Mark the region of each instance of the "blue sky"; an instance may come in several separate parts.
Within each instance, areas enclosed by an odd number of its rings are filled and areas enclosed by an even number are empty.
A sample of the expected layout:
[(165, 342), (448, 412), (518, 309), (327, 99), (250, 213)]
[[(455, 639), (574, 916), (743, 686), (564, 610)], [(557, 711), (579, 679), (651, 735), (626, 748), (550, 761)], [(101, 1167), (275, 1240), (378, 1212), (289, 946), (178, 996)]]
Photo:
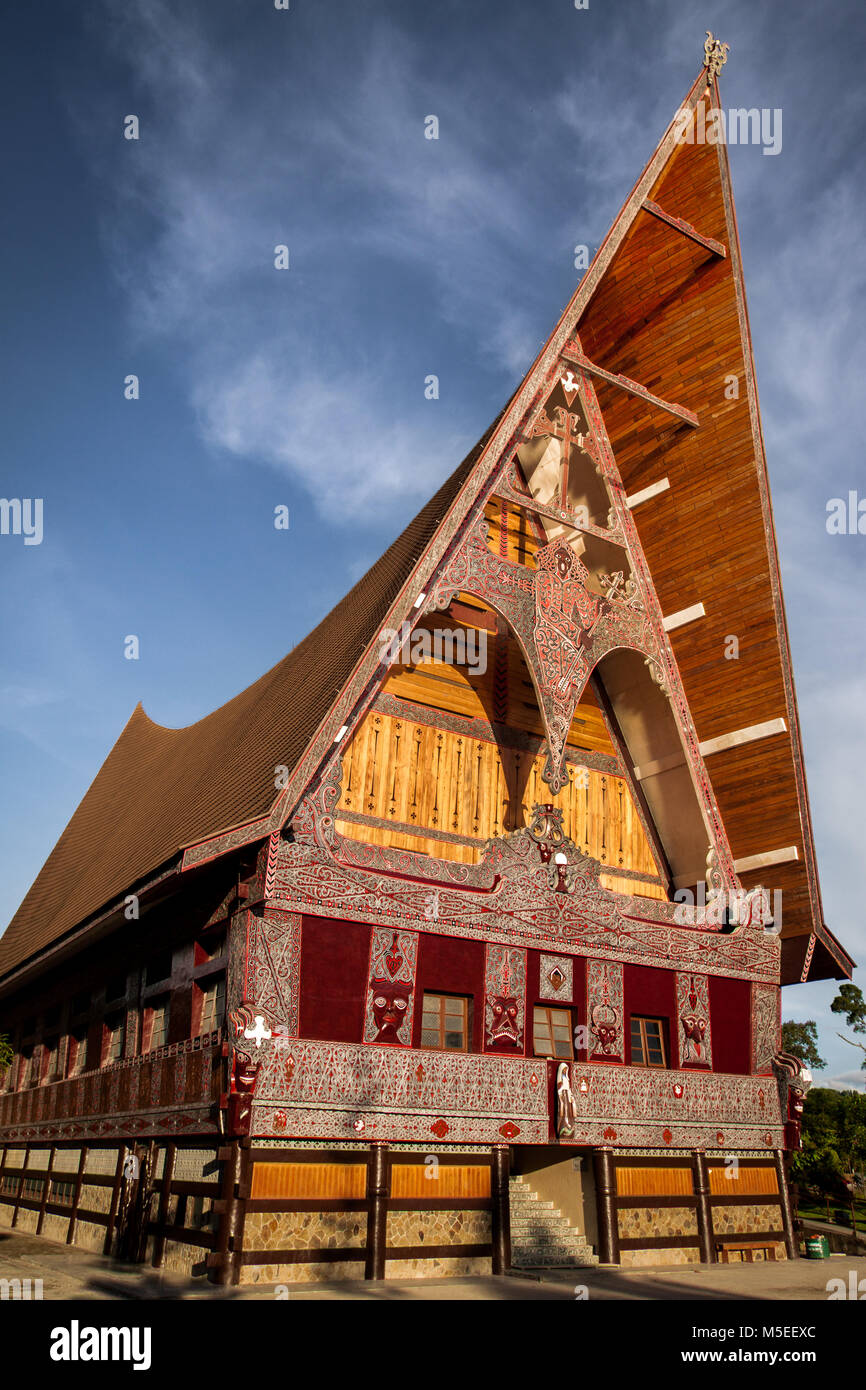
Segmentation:
[[(44, 498), (43, 544), (0, 536), (0, 847), (0, 925), (8, 921), (138, 700), (158, 722), (180, 727), (216, 707), (275, 663), (345, 592), (474, 443), (521, 378), (574, 288), (573, 246), (597, 246), (698, 70), (707, 26), (732, 46), (721, 89), (726, 105), (782, 108), (782, 153), (733, 147), (731, 158), (827, 921), (858, 959), (866, 959), (862, 896), (866, 682), (862, 612), (866, 537), (827, 535), (826, 500), (866, 486), (860, 416), (864, 359), (864, 11), (858, 4), (707, 3), (699, 10), (688, 0), (594, 0), (580, 12), (567, 0), (349, 4), (295, 0), (282, 12), (268, 0), (133, 0), (32, 6), (19, 0), (5, 10), (1, 84), (6, 104), (3, 355), (3, 495)], [(833, 1084), (860, 1083), (859, 1054), (836, 1038), (829, 983), (786, 992), (785, 1016), (818, 1018)], [(290, 271), (273, 269), (275, 245), (289, 245)], [(140, 376), (140, 400), (123, 399), (127, 374)], [(271, 524), (277, 504), (292, 511), (287, 533)], [(139, 116), (140, 140), (123, 140), (126, 115)], [(141, 660), (124, 660), (126, 635), (139, 636)], [(424, 400), (424, 378), (439, 375), (440, 400)], [(440, 139), (424, 140), (426, 115), (439, 116)]]

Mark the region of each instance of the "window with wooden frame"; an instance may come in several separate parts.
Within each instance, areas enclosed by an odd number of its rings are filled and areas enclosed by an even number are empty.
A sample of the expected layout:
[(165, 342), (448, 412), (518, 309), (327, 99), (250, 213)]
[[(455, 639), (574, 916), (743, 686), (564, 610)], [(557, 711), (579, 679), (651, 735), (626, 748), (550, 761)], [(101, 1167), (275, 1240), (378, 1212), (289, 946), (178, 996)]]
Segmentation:
[(24, 1090), (30, 1083), (30, 1075), (33, 1053), (33, 1046), (22, 1048), (18, 1060), (16, 1090)]
[(469, 998), (462, 996), (426, 993), (423, 995), (421, 1047), (440, 1050), (469, 1051)]
[(574, 1055), (572, 1034), (573, 1024), (570, 1010), (542, 1005), (536, 1005), (533, 1012), (533, 1037), (534, 1055), (542, 1057), (573, 1059)]
[(142, 1048), (143, 1052), (150, 1052), (165, 1045), (167, 1041), (170, 1011), (170, 997), (166, 995), (152, 1000), (145, 1010)]
[(221, 974), (204, 981), (199, 985), (199, 1016), (198, 1035), (208, 1033), (221, 1027), (223, 1020), (225, 1001), (225, 975)]
[(83, 1072), (85, 1068), (87, 1045), (87, 1029), (83, 1026), (72, 1030), (69, 1036), (66, 1073), (68, 1078), (77, 1076)]
[(666, 1056), (664, 1019), (632, 1016), (631, 1021), (631, 1065), (655, 1068), (666, 1068), (668, 1064)]
[(59, 1039), (55, 1037), (46, 1041), (43, 1047), (42, 1074), (41, 1079), (44, 1084), (58, 1080)]
[(109, 1065), (122, 1059), (125, 1039), (125, 1014), (114, 1014), (106, 1017), (104, 1024), (104, 1052), (103, 1065)]

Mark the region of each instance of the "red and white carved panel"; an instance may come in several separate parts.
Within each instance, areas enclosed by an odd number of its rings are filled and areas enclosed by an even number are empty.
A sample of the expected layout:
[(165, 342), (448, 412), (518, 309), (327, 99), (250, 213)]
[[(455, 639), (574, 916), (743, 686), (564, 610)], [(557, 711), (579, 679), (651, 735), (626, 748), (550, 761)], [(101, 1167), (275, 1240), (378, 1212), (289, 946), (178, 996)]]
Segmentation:
[(541, 954), (540, 961), (540, 981), (539, 996), (543, 999), (571, 1003), (574, 997), (573, 974), (573, 957)]
[(693, 1071), (575, 1064), (571, 1064), (571, 1088), (574, 1094), (576, 1116), (573, 1143), (584, 1144), (721, 1149), (736, 1147), (755, 1149), (783, 1147), (783, 1128), (777, 1087), (772, 1079)]
[(396, 931), (386, 927), (379, 927), (373, 932), (368, 980), (363, 1042), (411, 1045), (419, 934), (409, 931)]
[(759, 984), (755, 982), (752, 986), (751, 1033), (752, 1039), (751, 1066), (754, 1073), (772, 1073), (772, 1057), (781, 1047), (781, 1025), (780, 1020), (781, 992), (776, 986)]
[(523, 1049), (526, 1017), (526, 952), (523, 948), (488, 944), (485, 951), (485, 1049), (492, 1050), (506, 1048)]
[(624, 1007), (623, 967), (620, 962), (590, 960), (587, 964), (587, 1022), (589, 1030), (589, 1056), (594, 1060), (625, 1061)]
[(293, 1039), (286, 1044), (265, 1046), (253, 1110), (253, 1133), (301, 1137), (351, 1137), (488, 1142), (546, 1142), (548, 1136), (546, 1063), (532, 1059), (388, 1047), (339, 1044)]
[(706, 976), (678, 971), (676, 979), (677, 1015), (676, 1021), (680, 1064), (712, 1066), (712, 1049), (708, 981)]

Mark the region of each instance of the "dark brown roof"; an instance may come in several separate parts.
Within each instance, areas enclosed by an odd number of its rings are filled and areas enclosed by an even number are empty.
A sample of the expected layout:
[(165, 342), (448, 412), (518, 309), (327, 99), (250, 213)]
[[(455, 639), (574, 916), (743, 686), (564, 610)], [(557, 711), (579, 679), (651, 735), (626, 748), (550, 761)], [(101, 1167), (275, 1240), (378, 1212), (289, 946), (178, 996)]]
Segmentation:
[(275, 766), (293, 768), (381, 623), (393, 599), (463, 485), (488, 438), (490, 430), (384, 554), (309, 635), (259, 680), (215, 711), (186, 728), (170, 729), (152, 722), (139, 703), (0, 941), (0, 977), (67, 933), (175, 857), (183, 846), (268, 813), (275, 799)]

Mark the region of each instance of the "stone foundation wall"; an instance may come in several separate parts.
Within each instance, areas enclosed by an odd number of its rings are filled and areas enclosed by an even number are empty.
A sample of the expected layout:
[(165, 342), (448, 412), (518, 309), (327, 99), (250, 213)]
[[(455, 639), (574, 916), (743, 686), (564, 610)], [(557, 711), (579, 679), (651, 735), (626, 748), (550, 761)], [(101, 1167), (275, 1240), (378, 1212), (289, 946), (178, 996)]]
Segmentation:
[(387, 1247), (407, 1247), (473, 1244), (489, 1244), (492, 1238), (492, 1225), (490, 1212), (476, 1210), (443, 1210), (439, 1211), (393, 1211), (388, 1213), (387, 1238)]
[(690, 1247), (664, 1247), (656, 1249), (651, 1248), (622, 1251), (620, 1263), (624, 1267), (696, 1264), (700, 1262), (700, 1253), (697, 1246)]
[(697, 1214), (693, 1207), (623, 1207), (618, 1210), (618, 1228), (620, 1238), (647, 1238), (653, 1236), (698, 1236)]
[(364, 1248), (367, 1234), (367, 1217), (365, 1212), (287, 1212), (279, 1213), (247, 1212), (244, 1228), (244, 1249), (248, 1251), (263, 1251)]

